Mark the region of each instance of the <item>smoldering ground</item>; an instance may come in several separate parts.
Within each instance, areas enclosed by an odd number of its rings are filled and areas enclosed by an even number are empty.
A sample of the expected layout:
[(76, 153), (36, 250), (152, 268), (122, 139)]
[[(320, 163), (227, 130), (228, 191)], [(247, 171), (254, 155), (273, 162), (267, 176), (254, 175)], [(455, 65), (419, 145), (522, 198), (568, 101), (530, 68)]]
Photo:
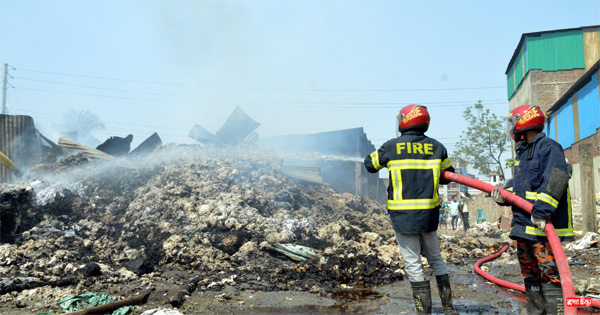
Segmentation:
[[(337, 192), (330, 186), (296, 183), (281, 173), (283, 156), (272, 151), (249, 146), (218, 150), (195, 145), (165, 146), (151, 155), (138, 159), (92, 160), (82, 155), (71, 156), (56, 163), (39, 165), (30, 173), (27, 184), (13, 184), (3, 187), (0, 204), (3, 222), (3, 243), (0, 247), (0, 273), (6, 275), (0, 284), (0, 298), (5, 306), (24, 300), (52, 300), (75, 294), (100, 291), (126, 297), (142, 289), (156, 289), (150, 299), (165, 300), (173, 293), (158, 289), (166, 284), (179, 287), (197, 275), (199, 280), (196, 294), (234, 288), (239, 291), (282, 292), (305, 292), (329, 296), (345, 287), (370, 287), (402, 280), (404, 267), (385, 207), (368, 198)], [(464, 248), (457, 244), (443, 244), (444, 254), (449, 261), (487, 256), (489, 246), (472, 238)], [(302, 261), (293, 260), (274, 249), (279, 244), (302, 245), (316, 250), (316, 256)]]

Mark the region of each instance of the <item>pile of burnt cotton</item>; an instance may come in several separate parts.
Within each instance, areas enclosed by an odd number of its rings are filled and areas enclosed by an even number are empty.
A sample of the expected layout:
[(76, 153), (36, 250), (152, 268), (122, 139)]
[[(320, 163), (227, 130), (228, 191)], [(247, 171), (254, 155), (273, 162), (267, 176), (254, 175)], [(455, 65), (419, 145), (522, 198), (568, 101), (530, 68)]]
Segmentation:
[[(170, 146), (137, 160), (119, 159), (108, 161), (89, 160), (81, 156), (73, 156), (57, 163), (38, 167), (27, 184), (5, 186), (0, 197), (0, 208), (3, 218), (12, 217), (0, 248), (0, 273), (7, 276), (0, 284), (2, 299), (17, 295), (23, 289), (39, 288), (28, 295), (49, 298), (95, 290), (109, 291), (125, 284), (134, 283), (138, 286), (150, 286), (159, 281), (185, 283), (183, 278), (169, 279), (170, 275), (181, 271), (202, 276), (197, 290), (218, 290), (230, 284), (241, 290), (298, 290), (326, 294), (346, 285), (362, 285), (369, 286), (401, 280), (403, 265), (385, 207), (367, 198), (335, 192), (330, 186), (297, 184), (281, 173), (282, 158), (273, 152), (251, 147), (210, 151), (199, 146)], [(312, 254), (301, 259), (291, 259), (279, 250), (284, 245), (293, 248), (308, 248)], [(58, 293), (51, 290), (58, 286), (66, 287)]]

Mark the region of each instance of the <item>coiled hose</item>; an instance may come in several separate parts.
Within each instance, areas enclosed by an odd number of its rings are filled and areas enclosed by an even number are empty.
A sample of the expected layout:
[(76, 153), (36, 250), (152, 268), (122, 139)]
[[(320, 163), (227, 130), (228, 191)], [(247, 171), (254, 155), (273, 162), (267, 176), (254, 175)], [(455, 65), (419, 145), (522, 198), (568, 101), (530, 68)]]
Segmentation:
[[(576, 297), (572, 278), (568, 264), (566, 255), (552, 223), (548, 221), (544, 230), (552, 249), (558, 268), (560, 276), (563, 295), (565, 314), (577, 314), (577, 307), (567, 306), (567, 297)], [(499, 251), (490, 256), (477, 261), (474, 266), (475, 271), (483, 277), (499, 285), (523, 292), (525, 292), (524, 286), (516, 284), (496, 278), (483, 271), (479, 266), (483, 263), (495, 259), (508, 249), (508, 244)], [(450, 172), (442, 171), (441, 176), (442, 179), (455, 182), (464, 185), (489, 193), (498, 187), (474, 179)], [(500, 189), (501, 194), (504, 199), (511, 204), (520, 208), (530, 214), (532, 210), (533, 205), (524, 199), (503, 189)], [(600, 308), (600, 301), (592, 300), (592, 307)]]

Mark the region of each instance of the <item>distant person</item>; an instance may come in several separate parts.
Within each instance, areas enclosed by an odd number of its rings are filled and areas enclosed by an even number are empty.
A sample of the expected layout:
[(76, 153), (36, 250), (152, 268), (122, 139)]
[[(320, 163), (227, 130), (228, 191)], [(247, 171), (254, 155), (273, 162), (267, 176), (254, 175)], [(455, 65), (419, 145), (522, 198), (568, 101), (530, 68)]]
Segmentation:
[(464, 208), (463, 200), (464, 199), (460, 198), (458, 200), (458, 204), (457, 211), (458, 209), (457, 218), (457, 227), (459, 222), (462, 222), (463, 214), (463, 206)]
[(417, 314), (431, 314), (432, 305), (430, 284), (423, 271), (421, 255), (426, 257), (436, 277), (437, 284), (445, 314), (458, 314), (453, 308), (450, 282), (445, 262), (442, 257), (437, 233), (441, 202), (438, 193), (439, 184), (449, 184), (440, 178), (440, 172), (444, 170), (454, 172), (445, 147), (440, 142), (425, 135), (430, 123), (430, 117), (426, 107), (419, 105), (409, 105), (402, 108), (397, 117), (397, 137), (386, 142), (378, 149), (365, 158), (364, 165), (369, 172), (375, 173), (387, 166), (390, 176), (390, 184), (388, 188), (388, 211), (405, 264), (405, 269), (412, 288)]
[(449, 205), (450, 209), (450, 214), (452, 218), (451, 225), (453, 230), (456, 230), (456, 226), (458, 218), (458, 208), (459, 204), (458, 204), (456, 196), (454, 196), (452, 197), (452, 201)]
[[(569, 176), (563, 149), (559, 143), (547, 137), (543, 132), (545, 117), (541, 109), (536, 106), (522, 105), (513, 109), (509, 114), (506, 127), (516, 144), (516, 164), (514, 168), (514, 177), (505, 185), (504, 189), (511, 191), (518, 196), (527, 200), (533, 204), (531, 215), (516, 206), (512, 206), (513, 218), (511, 224), (510, 238), (517, 241), (517, 256), (524, 279), (526, 293), (528, 314), (557, 314), (562, 308), (563, 299), (560, 276), (553, 252), (545, 233), (546, 221), (550, 220), (561, 241), (573, 241), (574, 237), (568, 184)], [(491, 194), (494, 201), (501, 205), (507, 205), (499, 190), (495, 189)]]
[(470, 201), (471, 200), (467, 197), (463, 197), (459, 203), (459, 215), (462, 221), (463, 225), (464, 232), (465, 232), (470, 228), (469, 221), (469, 210), (468, 205)]
[(447, 220), (448, 210), (448, 206), (446, 202), (442, 200), (440, 204), (440, 217), (439, 228), (441, 229), (443, 223), (444, 229), (447, 229)]

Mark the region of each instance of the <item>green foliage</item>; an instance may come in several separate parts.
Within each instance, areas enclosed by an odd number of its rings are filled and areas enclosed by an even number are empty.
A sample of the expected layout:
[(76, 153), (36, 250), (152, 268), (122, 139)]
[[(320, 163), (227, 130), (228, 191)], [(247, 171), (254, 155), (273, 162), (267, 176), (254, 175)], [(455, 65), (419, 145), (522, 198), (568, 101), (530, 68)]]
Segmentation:
[(501, 176), (505, 178), (504, 169), (501, 159), (501, 155), (507, 150), (507, 137), (504, 131), (504, 119), (498, 117), (488, 109), (479, 101), (478, 103), (465, 109), (463, 113), (464, 122), (468, 129), (462, 132), (459, 143), (457, 143), (455, 154), (456, 155), (467, 161), (468, 165), (483, 174), (488, 174), (492, 171), (497, 171)]
[(517, 161), (513, 158), (510, 158), (505, 160), (506, 162), (505, 166), (507, 167), (511, 167), (515, 166), (516, 162)]

